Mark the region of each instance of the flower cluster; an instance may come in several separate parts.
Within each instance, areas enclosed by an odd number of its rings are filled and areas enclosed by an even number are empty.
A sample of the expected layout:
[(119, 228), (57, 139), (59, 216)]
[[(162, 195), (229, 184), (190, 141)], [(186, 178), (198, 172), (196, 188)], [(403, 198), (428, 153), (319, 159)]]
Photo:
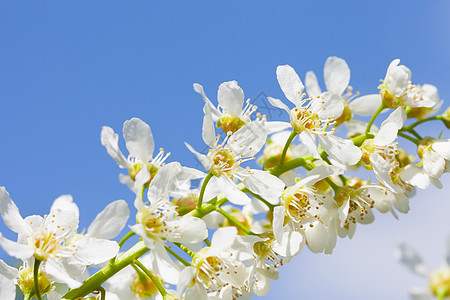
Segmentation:
[[(250, 100), (245, 101), (244, 92), (236, 81), (223, 82), (218, 89), (217, 106), (208, 98), (200, 84), (194, 84), (194, 89), (204, 100), (202, 137), (208, 149), (202, 154), (186, 143), (187, 147), (203, 166), (202, 170), (183, 166), (162, 149), (154, 156), (155, 144), (150, 126), (136, 117), (123, 123), (123, 137), (129, 154), (124, 156), (119, 146), (119, 135), (106, 125), (101, 132), (101, 143), (119, 167), (128, 171), (118, 179), (132, 190), (135, 215), (127, 233), (119, 243), (112, 241), (127, 224), (130, 211), (124, 200), (113, 201), (100, 213), (86, 231), (78, 232), (78, 207), (67, 194), (56, 199), (48, 215), (23, 218), (5, 188), (0, 188), (0, 214), (6, 226), (18, 234), (17, 241), (8, 240), (0, 234), (0, 246), (11, 256), (23, 261), (19, 270), (0, 261), (0, 299), (14, 299), (17, 285), (27, 299), (83, 299), (248, 299), (254, 295), (263, 296), (269, 292), (271, 280), (277, 280), (282, 266), (301, 253), (305, 246), (314, 252), (332, 254), (339, 238), (353, 237), (358, 223), (367, 224), (374, 221), (374, 210), (384, 213), (409, 213), (409, 200), (417, 188), (425, 189), (432, 185), (441, 188), (440, 177), (450, 170), (450, 140), (437, 136), (421, 136), (418, 131), (419, 125), (429, 121), (441, 121), (449, 129), (450, 111), (437, 115), (442, 104), (435, 86), (429, 84), (419, 85), (411, 83), (411, 71), (396, 60), (390, 64), (377, 94), (361, 95), (350, 86), (350, 69), (343, 59), (329, 56), (324, 67), (325, 92), (320, 88), (316, 74), (311, 71), (306, 73), (305, 86), (293, 68), (287, 65), (279, 66), (276, 71), (278, 82), (288, 102), (271, 97), (267, 100), (276, 108), (284, 110), (289, 121), (267, 119)], [(139, 236), (139, 241), (125, 252), (122, 247), (133, 234)], [(417, 157), (400, 147), (400, 142), (410, 143), (417, 153)], [(89, 267), (103, 267), (92, 275)], [(374, 124), (383, 118), (379, 128)]]

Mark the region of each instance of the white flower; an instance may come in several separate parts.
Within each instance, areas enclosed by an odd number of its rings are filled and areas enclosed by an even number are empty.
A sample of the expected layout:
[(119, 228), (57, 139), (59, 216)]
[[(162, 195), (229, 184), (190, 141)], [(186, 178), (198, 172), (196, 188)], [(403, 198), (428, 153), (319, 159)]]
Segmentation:
[(186, 295), (186, 299), (204, 299), (204, 295), (208, 292), (219, 292), (219, 299), (231, 299), (223, 297), (223, 290), (228, 286), (233, 287), (238, 294), (248, 277), (248, 272), (243, 263), (237, 260), (234, 254), (230, 250), (237, 236), (237, 230), (233, 227), (224, 227), (217, 229), (212, 238), (210, 247), (205, 247), (194, 256), (191, 268), (187, 267), (181, 272), (180, 279), (177, 288), (178, 293), (182, 294), (185, 289), (189, 287), (188, 295)]
[(231, 203), (242, 205), (250, 203), (250, 198), (244, 193), (240, 191), (234, 180), (238, 179), (242, 181), (245, 187), (269, 201), (276, 203), (280, 195), (284, 188), (284, 183), (276, 177), (265, 171), (257, 170), (249, 168), (245, 169), (240, 166), (243, 162), (254, 159), (254, 155), (258, 153), (263, 146), (267, 137), (267, 133), (259, 121), (252, 122), (247, 124), (231, 135), (226, 137), (219, 145), (219, 139), (216, 140), (214, 126), (208, 106), (206, 104), (202, 136), (205, 143), (211, 148), (206, 155), (196, 152), (189, 144), (185, 143), (189, 150), (194, 153), (202, 164), (204, 168), (213, 174), (215, 178), (209, 183), (212, 185), (217, 185)]
[(314, 158), (321, 159), (316, 144), (316, 136), (319, 136), (319, 143), (327, 154), (339, 163), (346, 165), (354, 165), (361, 159), (361, 152), (359, 148), (354, 145), (352, 141), (339, 138), (334, 135), (335, 129), (330, 132), (324, 131), (328, 126), (332, 124), (334, 120), (342, 114), (344, 106), (339, 96), (333, 93), (327, 92), (315, 97), (305, 98), (306, 94), (302, 93), (304, 88), (300, 79), (293, 69), (287, 65), (277, 67), (277, 76), (279, 84), (287, 99), (296, 106), (291, 110), (278, 99), (268, 98), (271, 104), (286, 111), (290, 115), (291, 123), (293, 130), (299, 134), (300, 141), (307, 146)]
[(318, 181), (330, 176), (343, 173), (339, 168), (331, 166), (319, 166), (310, 171), (307, 177), (297, 182), (294, 186), (288, 187), (282, 195), (281, 200), (281, 206), (274, 207), (273, 228), (274, 236), (281, 247), (277, 247), (277, 253), (285, 257), (294, 256), (300, 253), (304, 244), (305, 239), (310, 249), (315, 252), (320, 252), (331, 253), (335, 246), (337, 237), (335, 230), (329, 230), (328, 226), (332, 226), (332, 220), (336, 218), (337, 212), (337, 204), (330, 196), (318, 194), (314, 185)]
[[(337, 57), (328, 57), (324, 66), (324, 75), (325, 85), (328, 92), (340, 98), (344, 105), (343, 113), (338, 119), (344, 118), (340, 123), (344, 121), (350, 121), (352, 113), (363, 116), (371, 116), (381, 104), (381, 98), (379, 94), (367, 95), (359, 98), (359, 91), (355, 94), (352, 93), (353, 88), (349, 86), (350, 76), (350, 70), (345, 60)], [(313, 71), (308, 71), (306, 75), (305, 82), (306, 90), (309, 96), (314, 98), (321, 95), (322, 91), (319, 86), (317, 78)]]
[(179, 163), (173, 162), (162, 167), (158, 172), (150, 184), (148, 192), (149, 206), (140, 201), (135, 202), (138, 211), (136, 218), (137, 224), (130, 226), (131, 230), (141, 236), (146, 246), (152, 250), (150, 254), (155, 255), (156, 266), (154, 271), (163, 270), (167, 277), (163, 278), (166, 282), (175, 283), (178, 279), (178, 268), (170, 258), (164, 248), (165, 242), (195, 243), (203, 241), (208, 235), (206, 224), (201, 219), (189, 216), (185, 216), (179, 217), (175, 206), (170, 203), (169, 198), (170, 192), (177, 183), (177, 177), (183, 173), (183, 169)]
[(165, 154), (162, 147), (157, 155), (153, 158), (154, 146), (154, 139), (149, 125), (137, 118), (133, 118), (124, 122), (123, 127), (123, 134), (129, 154), (128, 159), (123, 155), (118, 146), (118, 136), (111, 127), (103, 126), (101, 134), (101, 144), (106, 147), (108, 154), (113, 158), (120, 168), (129, 169), (129, 176), (121, 175), (121, 182), (128, 184), (136, 193), (141, 190), (144, 184), (148, 185), (151, 180), (156, 174), (159, 169), (170, 154), (170, 153)]
[(18, 234), (18, 241), (14, 242), (4, 238), (0, 233), (0, 246), (10, 255), (29, 263), (33, 257), (41, 261), (45, 262), (46, 272), (56, 280), (54, 281), (66, 283), (71, 288), (79, 286), (81, 284), (78, 280), (74, 279), (73, 274), (82, 274), (85, 265), (99, 264), (115, 256), (118, 252), (119, 248), (116, 242), (92, 238), (74, 239), (77, 233), (78, 223), (78, 217), (76, 213), (58, 208), (51, 210), (49, 214), (43, 217), (36, 215), (30, 216), (24, 219), (21, 216), (17, 207), (10, 197), (4, 187), (0, 187), (0, 213), (7, 227)]
[(438, 139), (434, 140), (430, 138), (425, 138), (419, 146), (418, 153), (422, 160), (425, 173), (434, 178), (439, 178), (446, 170), (447, 165), (450, 158), (450, 139)]
[[(218, 104), (217, 109), (211, 102), (204, 92), (203, 88), (199, 83), (194, 83), (194, 90), (201, 95), (206, 104), (209, 108), (211, 112), (213, 121), (217, 123), (217, 127), (222, 129), (226, 134), (230, 132), (234, 133), (243, 126), (251, 121), (251, 115), (257, 110), (256, 106), (250, 103), (250, 99), (247, 100), (244, 108), (244, 93), (242, 89), (236, 81), (229, 81), (221, 84), (219, 87), (217, 95)], [(268, 134), (288, 128), (289, 124), (282, 122), (264, 122), (263, 125), (267, 131)], [(207, 113), (204, 108), (205, 115)]]
[(411, 82), (411, 71), (405, 65), (399, 65), (400, 61), (399, 59), (394, 59), (389, 66), (384, 80), (382, 85), (380, 85), (381, 93), (384, 102), (388, 107), (395, 108), (399, 106), (424, 107), (433, 107), (438, 103), (439, 99), (434, 93), (428, 92), (429, 87), (425, 87), (424, 94), (419, 86), (413, 85)]

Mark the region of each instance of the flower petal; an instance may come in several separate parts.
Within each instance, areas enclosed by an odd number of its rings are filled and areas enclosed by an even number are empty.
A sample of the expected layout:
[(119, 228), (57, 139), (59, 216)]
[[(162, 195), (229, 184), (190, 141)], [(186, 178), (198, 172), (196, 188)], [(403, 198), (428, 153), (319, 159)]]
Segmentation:
[(434, 141), (432, 145), (432, 149), (438, 153), (440, 155), (447, 160), (450, 160), (450, 139), (439, 139), (441, 140)]
[(214, 121), (217, 122), (221, 114), (214, 106), (207, 96), (206, 95), (204, 91), (203, 86), (197, 83), (194, 83), (193, 86), (194, 90), (201, 95), (206, 104), (208, 105), (211, 111), (212, 115)]
[(325, 83), (327, 90), (340, 96), (344, 92), (348, 85), (350, 80), (350, 70), (347, 64), (343, 59), (336, 57), (328, 57), (325, 63), (324, 68), (324, 77)]
[(51, 207), (50, 211), (56, 210), (57, 209), (70, 211), (73, 212), (79, 219), (79, 209), (77, 205), (73, 201), (73, 197), (70, 195), (61, 195), (61, 196), (54, 200), (54, 201)]
[(319, 142), (322, 147), (326, 153), (336, 161), (345, 165), (353, 165), (359, 162), (361, 158), (362, 154), (361, 150), (353, 144), (353, 141), (340, 138), (332, 134), (325, 135), (319, 135)]
[(293, 68), (288, 65), (282, 65), (277, 67), (276, 73), (278, 82), (287, 99), (293, 103), (297, 106), (301, 106), (302, 93), (304, 89), (303, 83), (301, 81), (299, 77)]
[(251, 157), (258, 153), (264, 145), (267, 139), (267, 133), (262, 122), (257, 121), (253, 121), (245, 125), (237, 131), (230, 136), (227, 144), (236, 156), (247, 157)]
[(3, 236), (0, 232), (0, 246), (4, 249), (7, 254), (11, 256), (22, 260), (25, 261), (31, 257), (33, 256), (34, 252), (28, 245), (20, 244), (17, 243), (7, 239), (3, 237)]
[(233, 116), (239, 116), (242, 110), (244, 101), (244, 93), (242, 89), (238, 84), (236, 80), (222, 83), (219, 87), (217, 98), (220, 106), (226, 114), (229, 114)]
[(16, 279), (18, 277), (19, 273), (18, 269), (15, 268), (10, 266), (0, 259), (0, 277), (5, 277), (10, 280)]
[(130, 211), (127, 204), (124, 200), (118, 200), (113, 202), (106, 206), (104, 210), (98, 214), (87, 230), (87, 234), (89, 237), (105, 239), (112, 239), (116, 237), (121, 231), (127, 223), (129, 217)]
[(280, 100), (275, 98), (269, 97), (267, 97), (268, 101), (274, 106), (281, 109), (285, 110), (288, 114), (290, 113), (290, 109)]
[(352, 113), (362, 116), (372, 116), (379, 107), (381, 104), (382, 100), (380, 94), (371, 94), (369, 95), (364, 95), (366, 96), (359, 97), (350, 102), (348, 106)]
[(204, 114), (202, 130), (202, 136), (203, 140), (209, 147), (213, 148), (216, 142), (215, 131), (214, 123), (212, 118), (211, 111), (208, 105), (205, 105), (204, 108), (205, 114)]
[(168, 238), (172, 241), (184, 243), (197, 243), (202, 241), (208, 237), (208, 231), (206, 225), (204, 221), (198, 218), (189, 216), (185, 216), (183, 217), (179, 217), (172, 221), (167, 222), (168, 226), (173, 227), (172, 231), (181, 231), (182, 233), (180, 238), (172, 239), (174, 238)]
[(106, 148), (107, 152), (111, 157), (117, 163), (120, 168), (129, 168), (130, 164), (119, 149), (118, 142), (119, 137), (118, 134), (114, 133), (113, 129), (107, 126), (103, 126), (102, 128), (101, 135), (101, 144)]
[(250, 171), (250, 175), (246, 177), (245, 181), (243, 182), (246, 187), (253, 192), (263, 197), (272, 198), (279, 198), (284, 190), (285, 186), (284, 182), (277, 177), (270, 174), (269, 172), (260, 170), (252, 169)]
[(443, 157), (436, 152), (432, 150), (425, 151), (423, 155), (423, 167), (425, 172), (429, 175), (435, 178), (439, 178), (443, 173), (445, 169), (446, 162)]
[(26, 234), (30, 232), (30, 229), (20, 214), (19, 210), (15, 203), (11, 199), (9, 194), (4, 187), (0, 187), (0, 214), (6, 226), (13, 231), (17, 233), (21, 233)]
[(306, 73), (305, 82), (306, 91), (309, 97), (314, 97), (312, 98), (319, 96), (322, 92), (318, 83), (317, 77), (313, 71), (309, 71)]
[(126, 142), (126, 146), (131, 156), (135, 157), (144, 162), (147, 162), (151, 160), (154, 149), (154, 141), (150, 127), (150, 126), (138, 118), (132, 118), (132, 119), (125, 121), (123, 127), (123, 135)]

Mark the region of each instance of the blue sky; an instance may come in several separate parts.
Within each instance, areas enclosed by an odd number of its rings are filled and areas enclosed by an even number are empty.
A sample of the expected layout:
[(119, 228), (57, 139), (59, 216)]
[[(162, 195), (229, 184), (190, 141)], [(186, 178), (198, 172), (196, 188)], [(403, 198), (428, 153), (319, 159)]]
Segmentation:
[[(254, 98), (262, 92), (278, 98), (283, 97), (276, 80), (275, 71), (277, 64), (291, 64), (303, 78), (306, 71), (314, 70), (321, 79), (324, 60), (332, 54), (346, 59), (352, 71), (351, 84), (363, 94), (374, 93), (391, 59), (398, 58), (412, 70), (414, 82), (435, 84), (439, 89), (441, 98), (450, 100), (450, 22), (448, 1), (298, 1), (261, 1), (176, 1), (166, 2), (135, 1), (126, 3), (119, 1), (35, 1), (1, 1), (0, 6), (0, 97), (1, 104), (0, 133), (0, 185), (5, 186), (20, 208), (22, 215), (45, 214), (56, 197), (62, 194), (72, 194), (81, 211), (81, 227), (87, 227), (99, 211), (110, 202), (117, 199), (126, 199), (131, 205), (133, 196), (127, 188), (119, 183), (117, 177), (120, 171), (100, 143), (100, 127), (107, 125), (120, 132), (124, 120), (137, 116), (151, 125), (157, 146), (172, 152), (171, 160), (177, 160), (188, 166), (195, 166), (196, 162), (184, 145), (185, 140), (200, 149), (204, 146), (201, 139), (202, 99), (191, 90), (194, 82), (202, 83), (208, 95), (214, 100), (219, 83), (230, 80), (237, 80), (248, 98)], [(410, 238), (425, 253), (438, 257), (450, 224), (446, 217), (450, 205), (442, 199), (447, 191), (420, 193), (414, 200), (411, 213), (397, 222), (390, 216), (380, 216), (376, 222), (357, 233), (353, 241), (341, 241), (333, 257), (304, 253), (282, 271), (282, 280), (273, 283), (273, 290), (265, 299), (302, 294), (309, 299), (323, 299), (336, 294), (341, 299), (357, 299), (363, 291), (371, 293), (365, 299), (406, 298), (405, 288), (414, 277), (408, 277), (408, 271), (397, 266), (391, 256), (394, 241)], [(357, 268), (364, 256), (373, 268)], [(388, 259), (384, 273), (372, 270)], [(368, 274), (378, 274), (370, 280), (361, 280)], [(1, 223), (0, 231), (12, 237)], [(371, 255), (365, 255), (372, 247), (377, 247)]]

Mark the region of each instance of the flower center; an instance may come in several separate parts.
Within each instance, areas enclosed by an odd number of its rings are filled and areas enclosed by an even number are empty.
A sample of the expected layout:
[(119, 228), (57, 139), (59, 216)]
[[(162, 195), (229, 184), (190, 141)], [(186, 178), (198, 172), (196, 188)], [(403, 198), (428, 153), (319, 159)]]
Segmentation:
[(39, 231), (29, 236), (27, 243), (30, 247), (34, 248), (34, 257), (39, 260), (43, 261), (47, 260), (49, 256), (55, 256), (59, 251), (61, 247), (61, 242), (55, 238), (56, 234), (52, 232)]
[(219, 177), (224, 174), (232, 178), (235, 170), (239, 164), (236, 159), (235, 155), (227, 148), (220, 148), (217, 150), (211, 149), (208, 154), (212, 161), (213, 165), (210, 170), (215, 176)]
[(312, 111), (304, 107), (296, 107), (291, 110), (291, 124), (293, 128), (297, 133), (301, 133), (303, 131), (314, 132), (320, 131), (323, 123), (319, 118), (318, 114), (317, 114)]
[(227, 115), (225, 115), (221, 117), (217, 123), (217, 127), (222, 129), (225, 133), (231, 132), (233, 133), (240, 129), (240, 128), (246, 124), (246, 122), (242, 120), (238, 117)]
[[(154, 296), (158, 293), (158, 290), (155, 284), (147, 275), (143, 274), (140, 275), (136, 273), (130, 287), (133, 293), (140, 299), (146, 299), (150, 298)], [(163, 284), (163, 280), (156, 274), (153, 271), (152, 273), (158, 281), (162, 284)]]
[(150, 179), (144, 184), (147, 189), (149, 185), (152, 180), (156, 175), (159, 169), (159, 167), (155, 166), (156, 165), (149, 163), (145, 163), (139, 162), (134, 164), (133, 165), (129, 170), (129, 174), (132, 180), (135, 181), (136, 179), (137, 174), (140, 172), (144, 164), (147, 166), (148, 171), (150, 174)]
[[(290, 194), (288, 188), (281, 196), (281, 200), (286, 209), (287, 214), (294, 222), (299, 223), (304, 219), (309, 217), (313, 217), (320, 221), (320, 217), (313, 211), (315, 210), (317, 211), (324, 203), (320, 201), (318, 197), (314, 194), (310, 194), (303, 191), (299, 189), (292, 194)], [(304, 225), (300, 225), (301, 228)]]
[(197, 253), (193, 259), (193, 265), (197, 270), (197, 274), (194, 280), (203, 284), (207, 290), (216, 290), (224, 284), (220, 278), (220, 273), (229, 269), (218, 256), (211, 256), (205, 257), (207, 251), (210, 247), (206, 247), (201, 250)]

